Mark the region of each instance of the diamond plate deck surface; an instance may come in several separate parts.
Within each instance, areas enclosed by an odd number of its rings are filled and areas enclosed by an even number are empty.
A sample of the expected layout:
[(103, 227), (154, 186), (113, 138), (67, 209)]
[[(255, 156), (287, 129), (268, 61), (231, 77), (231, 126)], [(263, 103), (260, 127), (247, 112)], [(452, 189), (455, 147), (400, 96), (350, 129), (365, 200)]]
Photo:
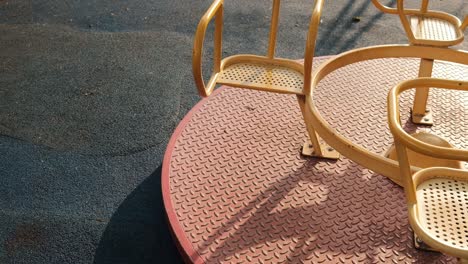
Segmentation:
[[(412, 234), (408, 221), (403, 190), (385, 177), (374, 173), (344, 157), (335, 162), (302, 157), (298, 148), (308, 139), (295, 96), (238, 89), (226, 88), (206, 100), (174, 136), (174, 143), (165, 158), (168, 166), (166, 178), (169, 187), (165, 201), (172, 227), (190, 259), (198, 262), (217, 263), (456, 263), (456, 259), (437, 253), (414, 250)], [(386, 97), (388, 89), (402, 80), (416, 76), (419, 60), (411, 59), (380, 59), (355, 64), (342, 68), (325, 78), (315, 92), (315, 100), (325, 119), (343, 135), (377, 153), (383, 153), (393, 141), (386, 123)], [(438, 134), (459, 148), (467, 148), (467, 115), (468, 99), (466, 93), (441, 91), (431, 93), (435, 124), (432, 128), (416, 127), (407, 122), (412, 94), (408, 92), (402, 96), (402, 110), (405, 114), (403, 121), (409, 131), (423, 130)], [(437, 77), (468, 79), (468, 67), (453, 64), (436, 62), (434, 72)]]

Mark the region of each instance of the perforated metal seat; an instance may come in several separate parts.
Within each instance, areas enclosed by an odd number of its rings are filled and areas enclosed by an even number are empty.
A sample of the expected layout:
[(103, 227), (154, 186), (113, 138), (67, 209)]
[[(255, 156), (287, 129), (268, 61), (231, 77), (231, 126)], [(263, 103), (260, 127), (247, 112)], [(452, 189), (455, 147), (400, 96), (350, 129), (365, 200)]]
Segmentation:
[[(404, 30), (411, 45), (418, 45), (438, 47), (448, 47), (456, 45), (464, 41), (464, 31), (468, 25), (468, 16), (465, 17), (463, 23), (456, 17), (448, 13), (439, 11), (429, 10), (429, 0), (421, 0), (421, 7), (418, 9), (411, 9), (405, 8), (404, 0), (397, 0), (397, 8), (391, 8), (380, 3), (380, 0), (372, 0), (375, 6), (383, 12), (391, 14), (398, 15)], [(427, 107), (429, 92), (427, 89), (417, 89), (413, 104), (412, 115), (412, 119), (413, 123), (428, 125), (433, 125), (433, 117), (431, 109)], [(434, 60), (421, 59), (420, 67), (418, 77), (431, 77)]]
[[(312, 68), (317, 34), (324, 0), (319, 0), (315, 2), (307, 36), (304, 55), (304, 62), (300, 63), (295, 60), (275, 57), (277, 32), (279, 20), (280, 4), (281, 0), (274, 0), (273, 5), (271, 19), (269, 44), (266, 56), (251, 54), (240, 54), (231, 56), (226, 58), (222, 58), (222, 40), (224, 5), (224, 0), (215, 0), (202, 18), (197, 28), (194, 44), (192, 66), (195, 82), (200, 95), (205, 96), (209, 96), (214, 89), (216, 85), (222, 84), (234, 87), (260, 90), (277, 93), (284, 93), (295, 94), (301, 96), (300, 103), (305, 100), (304, 95), (310, 91), (310, 87), (312, 74)], [(205, 85), (202, 72), (202, 59), (204, 39), (209, 22), (215, 17), (215, 21), (213, 65), (213, 72), (207, 84)]]
[[(222, 59), (222, 43), (224, 0), (214, 0), (212, 4), (200, 21), (196, 32), (193, 53), (192, 68), (196, 85), (201, 96), (209, 96), (218, 84), (227, 85), (232, 87), (258, 90), (277, 93), (293, 94), (297, 96), (298, 102), (303, 115), (306, 116), (305, 99), (310, 92), (313, 60), (318, 29), (324, 0), (315, 1), (305, 44), (304, 63), (300, 63), (295, 60), (275, 57), (275, 50), (281, 0), (273, 0), (268, 50), (266, 56), (250, 54), (239, 54)], [(339, 153), (319, 139), (314, 127), (306, 125), (310, 141), (305, 143), (302, 147), (302, 155), (334, 159), (339, 159)], [(207, 84), (205, 85), (202, 72), (202, 59), (204, 39), (208, 25), (215, 17), (213, 72)]]
[(463, 249), (468, 249), (468, 181), (461, 179), (458, 180), (445, 178), (435, 178), (426, 180), (416, 187), (416, 196), (419, 222), (427, 229), (427, 233), (445, 243), (447, 246), (456, 247)]
[(410, 223), (416, 235), (432, 249), (461, 258), (464, 264), (468, 259), (468, 171), (462, 168), (434, 167), (423, 168), (412, 175), (410, 165), (409, 154), (410, 150), (435, 158), (459, 161), (468, 161), (468, 150), (457, 149), (450, 146), (442, 146), (423, 141), (405, 132), (401, 126), (398, 97), (400, 93), (411, 88), (432, 87), (457, 90), (468, 91), (468, 82), (427, 78), (421, 78), (402, 82), (390, 91), (388, 99), (388, 116), (390, 129), (394, 137), (401, 175), (404, 182), (405, 191), (407, 200)]
[(450, 22), (446, 20), (438, 18), (421, 16), (410, 16), (411, 29), (415, 38), (418, 40), (427, 40), (444, 42), (448, 42), (457, 41), (459, 38), (459, 30), (457, 26)]
[(253, 63), (237, 63), (226, 68), (221, 72), (217, 80), (218, 83), (238, 87), (245, 87), (260, 90), (276, 91), (279, 93), (285, 93), (302, 94), (304, 83), (304, 78), (302, 73), (291, 68), (278, 65)]

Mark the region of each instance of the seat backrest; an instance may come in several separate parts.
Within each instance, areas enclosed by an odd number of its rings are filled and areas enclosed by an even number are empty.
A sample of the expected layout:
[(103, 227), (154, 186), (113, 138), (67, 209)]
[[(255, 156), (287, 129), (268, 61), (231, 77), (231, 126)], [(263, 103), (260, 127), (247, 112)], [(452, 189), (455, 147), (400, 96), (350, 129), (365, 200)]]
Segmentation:
[[(222, 63), (222, 42), (223, 20), (224, 0), (215, 0), (200, 20), (196, 30), (192, 56), (192, 69), (196, 85), (200, 95), (207, 96), (212, 92), (216, 83), (217, 74), (221, 71)], [(314, 6), (307, 35), (307, 40), (305, 48), (304, 68), (303, 72), (304, 76), (304, 83), (303, 94), (308, 94), (310, 91), (312, 72), (312, 66), (318, 29), (322, 10), (324, 4), (324, 0), (316, 0)], [(202, 62), (203, 46), (208, 23), (215, 18), (214, 46), (213, 67), (213, 73), (211, 78), (207, 85), (204, 83), (202, 71)], [(278, 28), (280, 5), (280, 0), (273, 0), (273, 4), (270, 31), (268, 51), (266, 57), (270, 63), (275, 63), (275, 53), (277, 32)], [(286, 60), (280, 59), (284, 62)]]
[[(304, 93), (307, 94), (310, 92), (312, 72), (312, 67), (315, 50), (316, 41), (321, 18), (321, 15), (324, 3), (324, 0), (316, 0), (314, 5), (313, 10), (309, 24), (304, 54)], [(267, 57), (274, 60), (275, 54), (278, 26), (281, 0), (273, 0), (269, 40), (269, 44), (267, 53)]]

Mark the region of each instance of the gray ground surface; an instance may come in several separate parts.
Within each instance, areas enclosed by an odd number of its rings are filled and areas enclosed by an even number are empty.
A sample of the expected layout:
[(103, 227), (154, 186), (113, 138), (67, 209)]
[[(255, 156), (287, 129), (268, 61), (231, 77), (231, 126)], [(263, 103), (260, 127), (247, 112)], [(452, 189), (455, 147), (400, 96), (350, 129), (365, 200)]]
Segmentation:
[[(160, 179), (162, 156), (170, 136), (179, 121), (199, 99), (192, 81), (191, 68), (191, 46), (196, 25), (211, 0), (143, 0), (139, 1), (117, 0), (0, 0), (0, 263), (177, 263), (181, 261), (167, 228), (161, 196)], [(378, 13), (368, 0), (346, 1), (331, 0), (326, 2), (316, 55), (336, 54), (354, 48), (378, 44), (405, 43), (406, 39), (396, 17)], [(270, 1), (226, 0), (224, 46), (224, 55), (240, 53), (266, 53)], [(302, 58), (305, 34), (313, 0), (285, 0), (282, 7), (277, 55), (291, 58)], [(432, 7), (452, 12), (460, 17), (468, 12), (467, 0), (433, 1)], [(206, 61), (210, 58), (212, 44), (207, 40)], [(468, 49), (467, 41), (459, 48)], [(360, 17), (360, 22), (353, 22), (353, 17)]]

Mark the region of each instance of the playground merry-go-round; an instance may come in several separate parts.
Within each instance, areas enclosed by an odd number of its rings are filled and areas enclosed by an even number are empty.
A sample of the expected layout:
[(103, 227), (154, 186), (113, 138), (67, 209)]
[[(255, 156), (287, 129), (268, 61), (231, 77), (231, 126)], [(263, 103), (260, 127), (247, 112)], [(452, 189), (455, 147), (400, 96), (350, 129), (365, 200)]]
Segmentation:
[[(193, 71), (198, 92), (205, 98), (194, 107), (179, 124), (168, 145), (163, 164), (162, 180), (163, 196), (169, 224), (180, 251), (188, 263), (454, 263), (468, 260), (468, 96), (468, 52), (450, 47), (463, 41), (463, 33), (468, 24), (468, 16), (462, 21), (449, 14), (428, 9), (428, 0), (423, 0), (419, 9), (406, 9), (403, 0), (398, 0), (396, 8), (386, 7), (376, 0), (371, 0), (377, 8), (400, 19), (409, 41), (408, 45), (375, 46), (352, 50), (335, 56), (313, 57), (324, 0), (315, 0), (305, 47), (304, 60), (300, 61), (274, 57), (281, 1), (273, 0), (269, 45), (266, 56), (243, 54), (222, 58), (223, 0), (215, 0), (201, 20), (196, 31), (193, 55)], [(202, 67), (203, 46), (207, 27), (212, 21), (215, 25), (214, 40), (213, 73), (206, 83), (203, 78)]]

